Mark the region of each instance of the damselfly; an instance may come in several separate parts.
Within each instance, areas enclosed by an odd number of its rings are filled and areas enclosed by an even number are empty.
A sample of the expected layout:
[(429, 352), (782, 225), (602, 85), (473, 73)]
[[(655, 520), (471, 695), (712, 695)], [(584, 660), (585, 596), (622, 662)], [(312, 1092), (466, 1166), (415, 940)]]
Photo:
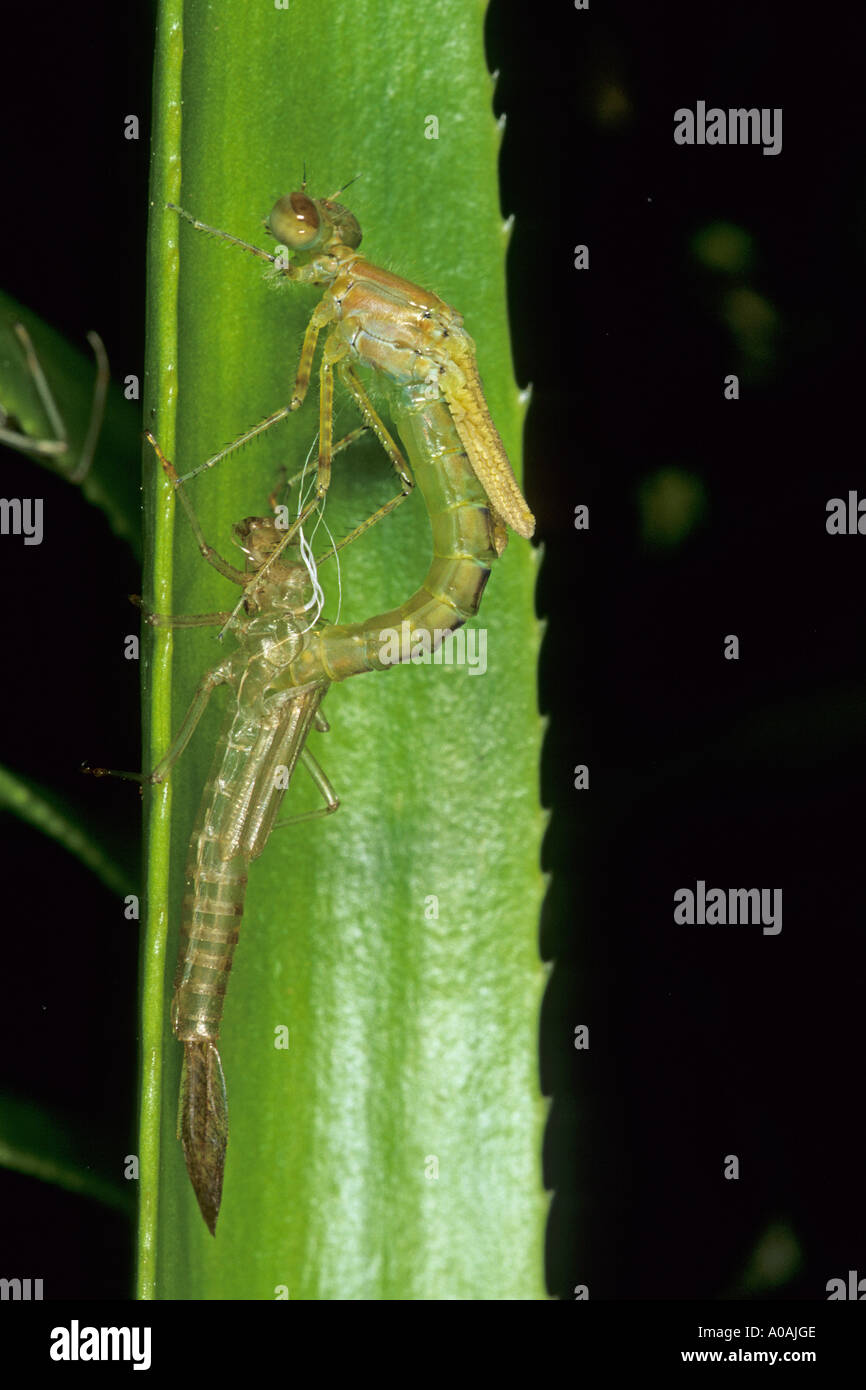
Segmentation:
[(527, 539), (534, 533), (534, 519), (522, 495), (486, 403), (477, 367), (474, 343), (464, 329), (462, 316), (437, 296), (371, 263), (357, 251), (363, 235), (354, 214), (333, 199), (310, 199), (304, 188), (278, 199), (265, 226), (283, 249), (276, 255), (201, 222), (179, 207), (173, 208), (197, 229), (222, 238), (268, 262), (292, 282), (326, 287), (307, 327), (291, 401), (184, 476), (184, 481), (220, 461), (250, 439), (267, 430), (302, 404), (309, 384), (319, 333), (328, 328), (321, 361), (317, 497), (322, 498), (329, 487), (332, 451), (333, 383), (334, 368), (355, 400), (366, 424), (377, 434), (400, 480), (401, 490), (374, 518), (395, 508), (410, 492), (414, 482), (405, 461), (356, 373), (354, 362), (375, 368), (401, 398), (400, 404), (415, 415), (419, 393), (446, 411), (470, 469), (481, 486), (492, 516), (497, 554), (505, 548), (506, 524)]

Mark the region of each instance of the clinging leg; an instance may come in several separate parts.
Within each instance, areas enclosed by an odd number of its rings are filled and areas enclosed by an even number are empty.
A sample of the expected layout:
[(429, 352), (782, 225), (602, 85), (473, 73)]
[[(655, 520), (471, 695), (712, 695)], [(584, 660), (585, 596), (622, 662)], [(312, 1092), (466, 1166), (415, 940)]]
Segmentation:
[(273, 829), (319, 819), (334, 813), (339, 809), (340, 802), (325, 773), (309, 749), (305, 747), (301, 752), (299, 761), (305, 766), (326, 804), (311, 811), (291, 816), (275, 823)]
[(111, 776), (146, 784), (158, 785), (165, 781), (173, 767), (185, 750), (202, 716), (214, 690), (229, 679), (231, 672), (230, 662), (226, 661), (205, 674), (198, 686), (178, 732), (170, 748), (151, 773), (132, 773), (83, 764), (81, 770), (95, 777)]

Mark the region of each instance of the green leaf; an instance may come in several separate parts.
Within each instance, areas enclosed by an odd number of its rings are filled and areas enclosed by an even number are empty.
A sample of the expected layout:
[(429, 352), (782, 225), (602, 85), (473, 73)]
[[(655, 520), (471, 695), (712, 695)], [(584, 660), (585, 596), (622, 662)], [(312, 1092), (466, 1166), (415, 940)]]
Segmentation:
[[(19, 430), (31, 440), (50, 440), (56, 437), (13, 327), (23, 323), (34, 346), (38, 361), (66, 428), (69, 450), (58, 457), (41, 457), (23, 447), (21, 452), (62, 476), (69, 476), (78, 462), (90, 422), (96, 371), (95, 361), (69, 344), (56, 332), (14, 299), (0, 291), (0, 407), (17, 422)], [(86, 498), (103, 511), (114, 532), (131, 545), (136, 554), (141, 554), (140, 494), (137, 461), (141, 447), (137, 413), (116, 382), (110, 382), (104, 417), (91, 467), (80, 486)]]
[[(540, 835), (533, 551), (514, 537), (490, 579), (477, 626), (486, 632), (488, 670), (482, 675), (443, 666), (406, 666), (332, 686), (324, 705), (332, 731), (310, 741), (341, 797), (341, 811), (324, 822), (277, 831), (252, 874), (220, 1042), (229, 1098), (230, 1132), (222, 1210), (214, 1239), (202, 1222), (173, 1132), (181, 1050), (169, 1034), (167, 960), (176, 948), (185, 851), (222, 712), (211, 708), (167, 787), (152, 797), (148, 851), (149, 929), (144, 961), (141, 1295), (164, 1298), (499, 1299), (543, 1297), (542, 1105), (537, 1072), (538, 1009), (545, 976), (537, 957)], [(511, 370), (503, 277), (507, 232), (499, 213), (496, 173), (499, 140), (483, 46), (483, 6), (458, 0), (402, 8), (365, 2), (292, 4), (288, 7), (163, 3), (157, 49), (146, 418), (183, 473), (288, 400), (305, 326), (320, 293), (274, 281), (261, 263), (179, 221), (167, 201), (242, 238), (267, 246), (262, 224), (277, 196), (299, 186), (305, 162), (309, 193), (325, 197), (359, 173), (346, 200), (364, 229), (364, 249), (373, 261), (437, 292), (466, 316), (492, 412), (513, 461), (518, 464), (522, 408)], [(264, 512), (280, 465), (300, 469), (319, 426), (315, 382), (301, 411), (197, 480), (189, 488), (208, 540), (226, 554), (231, 523)], [(363, 619), (405, 601), (424, 577), (430, 560), (429, 526), (418, 494), (344, 553), (341, 619)], [(172, 498), (152, 458), (146, 457), (149, 591), (156, 610), (187, 614), (232, 606), (237, 593), (202, 562), (180, 512), (172, 541)], [(203, 672), (221, 653), (210, 632), (156, 632), (146, 676), (150, 766), (165, 749)], [(375, 440), (337, 458), (326, 517), (340, 535), (396, 492), (393, 475)], [(286, 800), (288, 814), (316, 804), (300, 773)], [(350, 402), (338, 398), (337, 434), (358, 424)], [(322, 574), (334, 618), (337, 578), (331, 561)], [(289, 1050), (274, 1046), (281, 1026), (289, 1030)]]
[(60, 844), (92, 871), (109, 890), (123, 899), (130, 891), (130, 885), (135, 882), (135, 871), (132, 865), (123, 865), (106, 847), (95, 840), (81, 825), (81, 811), (67, 804), (63, 798), (0, 765), (0, 805)]
[(109, 1175), (94, 1170), (80, 1142), (63, 1119), (45, 1109), (6, 1093), (0, 1093), (0, 1165), (30, 1177), (36, 1178), (128, 1213), (132, 1206), (131, 1190)]

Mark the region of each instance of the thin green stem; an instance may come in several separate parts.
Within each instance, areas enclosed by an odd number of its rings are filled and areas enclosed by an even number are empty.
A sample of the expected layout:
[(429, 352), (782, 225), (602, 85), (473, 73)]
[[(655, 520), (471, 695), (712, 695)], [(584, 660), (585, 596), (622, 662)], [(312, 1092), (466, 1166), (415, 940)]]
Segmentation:
[[(161, 440), (171, 454), (175, 446), (179, 259), (177, 245), (177, 218), (164, 206), (180, 194), (181, 88), (183, 57), (183, 0), (161, 0), (158, 17), (154, 87), (154, 124), (150, 222), (148, 248), (148, 367), (145, 396), (145, 420), (153, 421)], [(157, 1240), (160, 1169), (166, 946), (169, 927), (169, 885), (172, 793), (168, 782), (150, 792), (146, 824), (145, 926), (141, 967), (142, 1003), (140, 1130), (140, 1190), (138, 1296), (146, 1300), (156, 1296)], [(155, 463), (151, 448), (144, 448), (146, 554), (154, 556), (152, 572), (144, 576), (151, 607), (164, 612), (172, 611), (172, 573), (174, 522), (174, 491)], [(171, 739), (172, 629), (151, 627), (149, 660), (145, 668), (144, 726), (145, 730), (145, 766), (154, 766)]]

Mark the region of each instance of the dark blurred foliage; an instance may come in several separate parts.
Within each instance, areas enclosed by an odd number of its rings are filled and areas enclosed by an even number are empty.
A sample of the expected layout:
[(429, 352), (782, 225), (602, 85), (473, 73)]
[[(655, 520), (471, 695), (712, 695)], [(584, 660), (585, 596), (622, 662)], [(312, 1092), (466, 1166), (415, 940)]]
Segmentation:
[[(518, 381), (531, 384), (526, 480), (545, 549), (537, 597), (546, 626), (539, 694), (548, 725), (541, 783), (551, 815), (543, 857), (551, 879), (540, 933), (543, 955), (555, 963), (542, 1011), (542, 1085), (552, 1101), (545, 1148), (545, 1183), (555, 1190), (547, 1238), (550, 1292), (569, 1299), (580, 1282), (598, 1299), (823, 1298), (825, 1283), (866, 1259), (859, 1048), (864, 963), (859, 815), (866, 770), (866, 668), (861, 592), (866, 538), (827, 536), (825, 502), (865, 486), (859, 428), (863, 290), (862, 19), (853, 11), (802, 24), (787, 5), (611, 4), (541, 18), (534, 7), (493, 4), (487, 29), (491, 67), (500, 69), (496, 109), (508, 113), (503, 154), (503, 210), (516, 218), (508, 268)], [(710, 886), (783, 888), (784, 929), (772, 938), (751, 927), (675, 926), (672, 894), (701, 878)], [(783, 108), (783, 151), (674, 144), (674, 110), (707, 106)], [(739, 1155), (741, 1180), (722, 1180), (726, 1154)], [(591, 1051), (574, 1051), (573, 1029), (589, 1024)], [(725, 635), (739, 635), (740, 660), (722, 659)], [(589, 765), (590, 790), (573, 790), (575, 765)], [(589, 246), (590, 270), (573, 269), (573, 247)], [(574, 508), (590, 507), (590, 530), (573, 529)], [(739, 376), (739, 401), (724, 399), (724, 377)]]
[[(143, 372), (144, 245), (146, 228), (152, 41), (149, 8), (95, 4), (84, 12), (65, 6), (19, 7), (4, 18), (3, 139), (3, 217), (0, 221), (0, 284), (90, 357), (85, 332), (96, 328), (105, 340), (114, 379)], [(78, 769), (82, 759), (135, 768), (140, 762), (139, 665), (123, 658), (123, 638), (140, 626), (126, 596), (140, 587), (140, 570), (127, 546), (111, 535), (104, 518), (76, 489), (18, 455), (1, 450), (5, 495), (44, 497), (46, 538), (40, 546), (1, 545), (4, 673), (0, 761), (78, 806), (87, 830), (113, 844), (124, 865), (135, 866), (140, 854), (140, 799), (131, 785), (86, 779)], [(6, 1005), (0, 1018), (1, 1086), (17, 1098), (34, 1097), (75, 1134), (82, 1161), (119, 1184), (124, 1155), (137, 1152), (136, 999), (138, 924), (124, 919), (123, 904), (66, 852), (35, 830), (3, 814), (4, 933), (2, 975)], [(120, 1212), (18, 1174), (0, 1170), (0, 1276), (43, 1278), (45, 1298), (128, 1298), (132, 1285), (133, 1225)], [(140, 117), (141, 139), (124, 140), (124, 117)]]
[[(526, 482), (545, 548), (537, 601), (546, 626), (539, 696), (548, 721), (541, 782), (551, 818), (543, 863), (552, 876), (541, 926), (541, 952), (554, 963), (541, 1018), (541, 1084), (551, 1099), (543, 1178), (554, 1194), (548, 1233), (548, 1284), (555, 1297), (588, 1282), (594, 1299), (822, 1298), (826, 1279), (865, 1264), (859, 1041), (863, 964), (858, 813), (866, 771), (861, 538), (826, 535), (825, 502), (861, 485), (859, 407), (863, 291), (862, 22), (856, 10), (799, 20), (787, 5), (594, 4), (588, 12), (494, 0), (485, 26), (497, 113), (508, 113), (502, 157), (503, 212), (516, 218), (508, 268), (517, 379), (531, 385)], [(82, 16), (62, 6), (17, 11), (5, 20), (3, 285), (76, 342), (98, 326), (118, 376), (143, 369), (143, 271), (151, 49), (147, 11), (95, 6)], [(81, 756), (137, 764), (137, 670), (121, 659), (122, 635), (135, 628), (123, 596), (139, 582), (132, 560), (82, 500), (58, 482), (70, 545), (3, 551), (6, 702), (0, 758), (91, 808), (87, 817), (136, 843), (139, 809), (127, 786), (82, 788), (65, 733), (74, 726)], [(86, 1119), (94, 1152), (134, 1150), (135, 935), (114, 900), (60, 850), (5, 817), (5, 966), (27, 1017), (41, 1011), (45, 1031), (27, 1039), (11, 1014), (0, 1027), (5, 1084)], [(4, 1174), (1, 1205), (3, 1269), (44, 1277), (49, 1296), (127, 1296), (132, 1233), (122, 1217), (27, 1179)], [(782, 887), (783, 932), (673, 925), (673, 892), (702, 878), (710, 885)], [(783, 151), (675, 146), (672, 113), (701, 99), (711, 105), (783, 107)], [(143, 139), (123, 141), (125, 114), (141, 116)], [(591, 1051), (574, 1052), (573, 1029), (589, 1024)], [(590, 791), (573, 790), (574, 765), (590, 766)], [(740, 1156), (741, 1180), (722, 1180), (727, 1153)], [(740, 636), (740, 661), (722, 659), (726, 634)], [(573, 269), (575, 245), (589, 246), (590, 270)], [(574, 507), (590, 507), (590, 530), (573, 529)], [(727, 374), (739, 376), (740, 400), (723, 399)]]

